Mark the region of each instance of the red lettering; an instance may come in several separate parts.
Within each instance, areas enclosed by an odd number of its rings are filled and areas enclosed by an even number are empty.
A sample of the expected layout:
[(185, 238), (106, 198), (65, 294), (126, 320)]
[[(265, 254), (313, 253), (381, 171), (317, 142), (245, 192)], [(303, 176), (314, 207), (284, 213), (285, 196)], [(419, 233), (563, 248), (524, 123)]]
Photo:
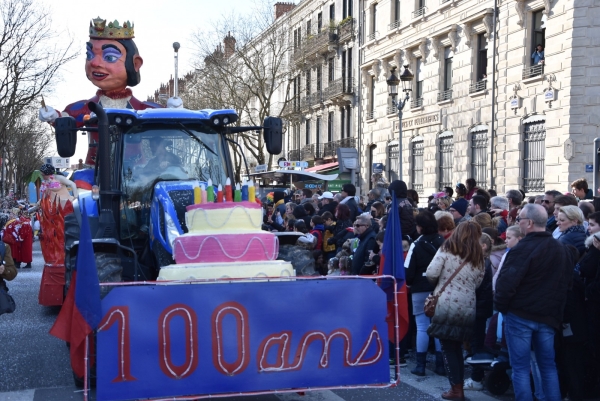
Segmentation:
[[(197, 318), (193, 309), (186, 305), (182, 304), (173, 304), (162, 312), (158, 320), (159, 342), (159, 364), (161, 369), (166, 376), (177, 379), (182, 379), (192, 374), (195, 370), (197, 366), (199, 357), (198, 347), (197, 322)], [(177, 366), (172, 362), (171, 349), (172, 340), (170, 330), (172, 318), (180, 317), (184, 320), (185, 342), (184, 340), (185, 352), (185, 360), (183, 364)]]
[[(220, 305), (213, 311), (212, 319), (213, 363), (216, 369), (221, 373), (231, 376), (238, 374), (244, 371), (249, 363), (250, 357), (250, 340), (248, 312), (242, 305), (236, 302), (227, 302)], [(235, 361), (231, 363), (225, 361), (224, 353), (223, 334), (223, 318), (228, 315), (232, 315), (236, 320), (237, 348), (237, 357)]]
[[(383, 353), (383, 345), (376, 326), (374, 327), (354, 360), (351, 355), (352, 345), (352, 337), (350, 332), (346, 329), (337, 329), (333, 331), (328, 335), (320, 331), (314, 331), (306, 333), (301, 339), (292, 363), (289, 363), (289, 342), (291, 339), (291, 332), (286, 332), (270, 335), (262, 341), (257, 356), (258, 368), (259, 372), (269, 372), (298, 370), (302, 368), (303, 362), (309, 347), (311, 343), (318, 340), (322, 342), (321, 355), (319, 363), (319, 368), (327, 368), (329, 363), (331, 341), (335, 338), (340, 337), (344, 343), (344, 365), (349, 367), (369, 365), (377, 363), (382, 357)], [(267, 358), (269, 352), (272, 346), (278, 346), (278, 353), (276, 363), (268, 363)], [(365, 355), (374, 341), (376, 350), (373, 356), (366, 358)]]
[(112, 382), (114, 383), (138, 380), (131, 374), (130, 358), (131, 358), (129, 325), (129, 308), (126, 306), (120, 306), (118, 307), (112, 307), (105, 315), (98, 327), (98, 331), (109, 330), (115, 323), (117, 324), (118, 354), (118, 375)]

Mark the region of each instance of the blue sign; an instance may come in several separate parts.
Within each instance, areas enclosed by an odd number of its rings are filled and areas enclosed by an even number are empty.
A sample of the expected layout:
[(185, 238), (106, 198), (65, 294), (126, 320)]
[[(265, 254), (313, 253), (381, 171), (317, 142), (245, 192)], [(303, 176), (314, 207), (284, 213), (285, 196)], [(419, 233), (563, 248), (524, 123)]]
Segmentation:
[(373, 163), (372, 166), (372, 173), (382, 173), (383, 171), (383, 163)]
[(586, 164), (585, 167), (585, 172), (588, 173), (592, 173), (593, 171), (593, 164)]
[(297, 388), (389, 383), (388, 342), (385, 293), (371, 280), (358, 279), (298, 281), (135, 286), (114, 288), (102, 301), (103, 317), (97, 332), (97, 397), (98, 401), (230, 393)]

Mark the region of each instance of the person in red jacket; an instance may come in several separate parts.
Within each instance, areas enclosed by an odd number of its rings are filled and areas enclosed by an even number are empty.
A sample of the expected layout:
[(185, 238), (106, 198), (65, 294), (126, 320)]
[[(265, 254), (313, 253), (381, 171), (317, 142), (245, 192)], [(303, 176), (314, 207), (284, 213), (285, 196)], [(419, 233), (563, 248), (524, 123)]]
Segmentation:
[(23, 216), (18, 217), (18, 213), (15, 213), (17, 217), (6, 224), (3, 237), (3, 241), (10, 246), (13, 259), (17, 268), (20, 268), (21, 262), (26, 263), (25, 268), (31, 268), (32, 256), (33, 233), (30, 221), (27, 217)]

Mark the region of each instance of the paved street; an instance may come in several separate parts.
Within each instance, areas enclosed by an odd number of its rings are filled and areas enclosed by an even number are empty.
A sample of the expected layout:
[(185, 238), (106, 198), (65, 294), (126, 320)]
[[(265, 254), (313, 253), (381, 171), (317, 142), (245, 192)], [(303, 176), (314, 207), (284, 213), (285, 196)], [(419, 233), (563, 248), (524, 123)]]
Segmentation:
[[(62, 401), (83, 399), (82, 392), (73, 386), (68, 351), (64, 343), (47, 333), (60, 309), (43, 307), (38, 304), (38, 294), (43, 264), (39, 242), (35, 242), (33, 269), (21, 269), (16, 279), (8, 284), (17, 305), (16, 313), (0, 316), (0, 360), (2, 364), (0, 371), (0, 401)], [(349, 401), (374, 400), (382, 401), (395, 400), (431, 400), (440, 399), (440, 394), (448, 388), (447, 379), (436, 375), (429, 370), (426, 377), (413, 376), (408, 372), (413, 366), (409, 359), (409, 366), (401, 370), (401, 383), (398, 387), (390, 389), (359, 389), (311, 392), (302, 397), (295, 393), (252, 397), (233, 397), (226, 400), (255, 401)], [(471, 401), (502, 400), (512, 400), (512, 388), (504, 397), (491, 397), (487, 392), (469, 392), (468, 396)], [(433, 368), (433, 356), (430, 356), (428, 368)]]

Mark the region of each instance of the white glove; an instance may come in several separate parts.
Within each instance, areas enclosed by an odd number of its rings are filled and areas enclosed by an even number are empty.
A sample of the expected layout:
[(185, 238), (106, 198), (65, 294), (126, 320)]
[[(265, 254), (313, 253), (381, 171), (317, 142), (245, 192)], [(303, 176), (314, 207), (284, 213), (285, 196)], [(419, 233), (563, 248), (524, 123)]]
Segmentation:
[(50, 123), (54, 122), (55, 119), (59, 117), (59, 115), (57, 111), (51, 107), (49, 106), (45, 106), (47, 107), (41, 107), (39, 110), (39, 118), (42, 122), (46, 122)]
[(167, 107), (170, 108), (183, 108), (183, 102), (181, 98), (177, 97), (170, 97), (167, 101)]

